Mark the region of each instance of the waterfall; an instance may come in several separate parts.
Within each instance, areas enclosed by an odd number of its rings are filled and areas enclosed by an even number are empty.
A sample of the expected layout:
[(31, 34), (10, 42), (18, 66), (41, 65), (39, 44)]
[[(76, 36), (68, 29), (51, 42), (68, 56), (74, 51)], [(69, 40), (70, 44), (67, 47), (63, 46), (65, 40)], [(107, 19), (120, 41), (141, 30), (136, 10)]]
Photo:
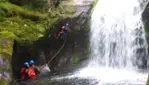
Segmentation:
[(147, 59), (148, 55), (147, 50), (147, 43), (145, 37), (144, 25), (143, 24), (141, 15), (144, 9), (143, 9), (146, 1), (132, 0), (98, 0), (97, 4), (95, 8), (91, 17), (91, 22), (90, 43), (90, 49), (91, 51), (88, 65), (84, 68), (79, 71), (77, 76), (82, 77), (87, 77), (91, 78), (94, 77), (99, 81), (98, 85), (102, 85), (106, 84), (113, 85), (124, 85), (137, 84), (143, 85), (146, 83), (147, 75), (148, 74), (137, 71), (142, 68), (146, 68), (147, 66)]
[(91, 22), (90, 44), (91, 52), (90, 57), (90, 61), (88, 67), (102, 67), (121, 68), (134, 69), (134, 68), (142, 66), (147, 63), (147, 46), (145, 38), (145, 34), (143, 24), (141, 20), (141, 16), (142, 10), (140, 4), (138, 0), (99, 0), (92, 15)]

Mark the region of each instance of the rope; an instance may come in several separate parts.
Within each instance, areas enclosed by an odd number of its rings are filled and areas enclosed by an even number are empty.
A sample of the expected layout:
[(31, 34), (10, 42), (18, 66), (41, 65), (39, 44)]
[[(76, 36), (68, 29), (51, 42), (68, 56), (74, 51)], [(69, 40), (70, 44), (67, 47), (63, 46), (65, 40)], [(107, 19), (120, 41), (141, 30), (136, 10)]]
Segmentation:
[[(52, 60), (56, 57), (63, 48), (64, 47), (67, 40), (67, 38), (65, 38), (65, 40), (63, 44), (60, 49), (56, 52), (54, 56), (48, 61), (47, 66), (48, 64), (49, 65)], [(39, 70), (42, 70), (46, 65), (45, 65)]]

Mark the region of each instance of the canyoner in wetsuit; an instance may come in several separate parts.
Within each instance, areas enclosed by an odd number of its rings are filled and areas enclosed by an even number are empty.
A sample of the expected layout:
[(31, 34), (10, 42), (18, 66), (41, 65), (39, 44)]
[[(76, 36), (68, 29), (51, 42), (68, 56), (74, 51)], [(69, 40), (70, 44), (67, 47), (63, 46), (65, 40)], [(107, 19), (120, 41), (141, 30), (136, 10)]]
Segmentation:
[(32, 60), (31, 59), (29, 63), (31, 68), (34, 69), (35, 74), (37, 75), (41, 72), (40, 71), (39, 67), (38, 67), (34, 65), (34, 61)]
[(60, 31), (57, 36), (57, 40), (58, 39), (60, 38), (61, 39), (68, 35), (70, 32), (69, 24), (67, 24), (63, 26), (62, 27)]
[(67, 33), (69, 34), (70, 32), (69, 24), (67, 23), (66, 25), (62, 26), (62, 30)]
[(25, 61), (24, 66), (25, 67), (21, 68), (20, 75), (20, 79), (23, 80), (28, 79), (27, 73), (24, 71), (29, 68), (30, 68), (29, 64), (30, 63), (26, 62)]
[(36, 79), (36, 75), (34, 69), (30, 67), (25, 70), (25, 71), (27, 75), (28, 79)]
[(63, 39), (65, 35), (66, 37), (67, 33), (66, 33), (62, 30), (58, 33), (57, 38), (58, 39)]
[(21, 69), (20, 75), (21, 73), (20, 79), (22, 80), (35, 79), (36, 78), (36, 74), (33, 68), (31, 68), (28, 62), (25, 62), (24, 65), (26, 67), (22, 68)]

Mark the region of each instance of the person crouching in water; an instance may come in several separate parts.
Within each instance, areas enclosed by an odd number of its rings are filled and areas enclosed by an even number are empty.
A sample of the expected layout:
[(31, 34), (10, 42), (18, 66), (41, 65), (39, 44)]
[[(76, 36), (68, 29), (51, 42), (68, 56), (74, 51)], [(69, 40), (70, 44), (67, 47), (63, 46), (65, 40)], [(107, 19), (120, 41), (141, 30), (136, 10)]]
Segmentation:
[(33, 59), (32, 61), (31, 59), (29, 63), (31, 68), (34, 69), (35, 74), (38, 75), (40, 73), (40, 69), (36, 66), (35, 65)]
[(28, 62), (26, 62), (25, 61), (24, 66), (25, 67), (21, 68), (20, 75), (20, 79), (23, 80), (24, 80), (28, 79), (26, 71), (26, 69), (29, 69), (30, 67)]
[(36, 74), (34, 70), (31, 65), (29, 65), (30, 67), (26, 69), (25, 68), (25, 72), (27, 75), (28, 79), (32, 80), (35, 79), (36, 79)]

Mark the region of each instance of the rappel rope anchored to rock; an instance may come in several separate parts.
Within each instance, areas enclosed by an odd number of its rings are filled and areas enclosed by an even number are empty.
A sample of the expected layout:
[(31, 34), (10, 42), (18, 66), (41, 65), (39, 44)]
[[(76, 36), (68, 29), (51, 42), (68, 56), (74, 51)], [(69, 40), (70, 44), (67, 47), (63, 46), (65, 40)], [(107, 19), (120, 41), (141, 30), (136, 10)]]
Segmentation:
[(41, 66), (41, 71), (46, 65), (47, 64), (48, 66), (57, 55), (58, 55), (65, 45), (67, 40), (67, 37), (65, 37), (65, 40), (63, 44), (60, 49), (56, 52), (50, 60), (44, 65), (43, 66), (42, 68)]

